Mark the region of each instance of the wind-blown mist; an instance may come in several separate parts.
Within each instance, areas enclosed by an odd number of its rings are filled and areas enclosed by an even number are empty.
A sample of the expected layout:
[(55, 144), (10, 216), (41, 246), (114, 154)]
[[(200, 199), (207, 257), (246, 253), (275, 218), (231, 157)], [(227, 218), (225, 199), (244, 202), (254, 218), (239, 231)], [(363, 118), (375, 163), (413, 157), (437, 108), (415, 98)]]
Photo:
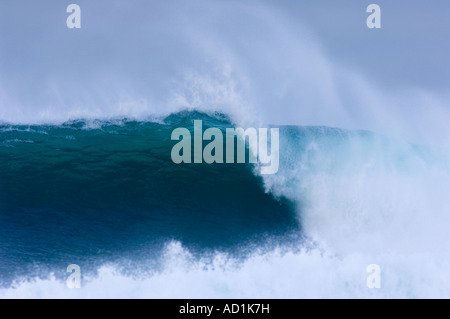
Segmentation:
[[(155, 269), (144, 269), (153, 257), (142, 253), (141, 267), (129, 276), (107, 261), (98, 267), (98, 273), (86, 275), (82, 290), (67, 290), (63, 281), (43, 274), (18, 277), (17, 282), (0, 290), (0, 297), (268, 297), (450, 297), (450, 238), (447, 231), (450, 226), (450, 185), (448, 127), (450, 96), (446, 90), (396, 84), (388, 87), (363, 69), (336, 59), (312, 26), (295, 17), (284, 5), (254, 1), (168, 1), (163, 2), (133, 1), (79, 1), (82, 11), (82, 29), (70, 30), (65, 27), (65, 5), (21, 1), (0, 4), (0, 112), (2, 157), (5, 177), (14, 180), (7, 161), (26, 158), (28, 144), (35, 143), (39, 157), (33, 165), (23, 165), (24, 169), (55, 158), (40, 143), (50, 143), (54, 149), (75, 149), (82, 154), (78, 160), (71, 152), (53, 167), (67, 166), (78, 170), (77, 160), (87, 163), (84, 172), (96, 171), (81, 144), (73, 146), (69, 140), (84, 141), (93, 138), (109, 141), (109, 134), (122, 134), (111, 120), (118, 120), (126, 136), (145, 136), (165, 129), (145, 130), (126, 121), (151, 122), (174, 126), (165, 116), (185, 117), (176, 112), (188, 110), (188, 118), (200, 113), (213, 123), (217, 120), (215, 111), (230, 117), (230, 124), (242, 126), (281, 125), (280, 168), (278, 175), (261, 177), (261, 188), (276, 200), (293, 203), (300, 233), (293, 246), (278, 242), (273, 245), (260, 244), (243, 258), (220, 252), (196, 255), (196, 251), (180, 238), (167, 241), (162, 251), (161, 264)], [(375, 263), (383, 269), (382, 289), (372, 290), (366, 287), (366, 266)], [(120, 168), (127, 160), (111, 156), (114, 148), (93, 154), (108, 168), (113, 163)], [(279, 229), (290, 223), (285, 215)], [(255, 189), (253, 198), (266, 198)], [(79, 126), (90, 133), (78, 133)], [(152, 159), (165, 158), (159, 152)], [(48, 174), (57, 180), (56, 170)], [(21, 14), (24, 5), (30, 13)], [(224, 186), (223, 197), (229, 194)]]
[(2, 4), (2, 62), (1, 119), (5, 121), (32, 123), (64, 120), (83, 117), (108, 118), (116, 116), (143, 116), (158, 113), (166, 114), (187, 107), (207, 109), (222, 109), (236, 116), (236, 120), (261, 121), (284, 124), (324, 125), (368, 129), (420, 138), (424, 135), (442, 136), (445, 132), (449, 98), (420, 88), (394, 88), (390, 91), (381, 91), (372, 79), (332, 59), (313, 32), (275, 6), (257, 2), (194, 1), (189, 3), (174, 1), (167, 3), (136, 1), (126, 5), (118, 1), (97, 2), (81, 1), (83, 28), (69, 31), (64, 25), (66, 14), (64, 5), (39, 4), (25, 1), (29, 15), (19, 14), (25, 4), (19, 2), (15, 4)]

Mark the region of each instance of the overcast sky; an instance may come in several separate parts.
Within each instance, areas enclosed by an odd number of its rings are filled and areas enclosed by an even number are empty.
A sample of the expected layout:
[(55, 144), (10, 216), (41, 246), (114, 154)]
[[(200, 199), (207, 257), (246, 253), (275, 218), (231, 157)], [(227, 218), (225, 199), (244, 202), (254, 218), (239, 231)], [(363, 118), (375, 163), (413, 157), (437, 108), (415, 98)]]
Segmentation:
[[(450, 18), (450, 2), (442, 0), (376, 0), (381, 9), (381, 29), (369, 29), (366, 25), (366, 7), (372, 2), (351, 0), (213, 1), (73, 0), (81, 7), (82, 28), (77, 30), (66, 27), (68, 1), (2, 0), (0, 4), (0, 82), (0, 115), (8, 119), (32, 113), (40, 108), (49, 114), (61, 111), (64, 107), (44, 109), (47, 104), (69, 105), (104, 102), (113, 104), (115, 97), (134, 96), (160, 103), (186, 71), (204, 73), (213, 78), (210, 70), (222, 63), (222, 75), (229, 65), (241, 70), (242, 85), (254, 81), (248, 88), (252, 88), (263, 96), (260, 101), (255, 98), (255, 104), (267, 102), (274, 106), (323, 105), (337, 102), (335, 90), (340, 90), (338, 82), (329, 90), (325, 90), (332, 72), (326, 69), (331, 64), (358, 72), (381, 90), (416, 88), (448, 96), (450, 84)], [(341, 103), (352, 104), (348, 92), (339, 93)], [(305, 111), (304, 118), (321, 115), (318, 108), (317, 114)], [(14, 114), (8, 107), (20, 110), (21, 114)], [(334, 118), (338, 115), (337, 111), (329, 117)], [(314, 91), (317, 86), (324, 86), (320, 90)], [(274, 87), (270, 96), (268, 87)]]
[[(397, 0), (362, 1), (358, 0), (323, 0), (319, 1), (307, 0), (305, 1), (282, 1), (281, 8), (294, 19), (298, 19), (310, 26), (317, 34), (329, 53), (337, 59), (370, 71), (372, 75), (388, 85), (417, 85), (444, 89), (448, 89), (450, 82), (450, 2), (443, 0), (413, 0), (409, 1)], [(365, 20), (369, 14), (365, 10), (367, 4), (376, 3), (381, 7), (382, 28), (377, 30), (365, 27)]]

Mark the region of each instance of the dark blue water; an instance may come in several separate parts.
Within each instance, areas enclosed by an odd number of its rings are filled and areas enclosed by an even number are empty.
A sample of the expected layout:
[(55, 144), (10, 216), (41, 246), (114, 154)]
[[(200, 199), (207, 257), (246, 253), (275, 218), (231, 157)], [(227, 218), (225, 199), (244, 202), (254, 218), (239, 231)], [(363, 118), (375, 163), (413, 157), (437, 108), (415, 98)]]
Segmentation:
[(15, 276), (61, 269), (72, 263), (81, 264), (85, 269), (102, 263), (119, 259), (138, 262), (142, 255), (157, 257), (159, 251), (169, 240), (178, 240), (194, 251), (216, 250), (237, 251), (246, 243), (259, 244), (289, 240), (289, 234), (298, 234), (299, 227), (293, 203), (283, 198), (274, 198), (265, 192), (261, 178), (254, 175), (250, 164), (174, 164), (170, 157), (172, 146), (177, 142), (170, 139), (172, 130), (178, 126), (193, 130), (193, 119), (202, 119), (204, 129), (213, 126), (223, 129), (233, 126), (224, 115), (210, 116), (195, 112), (184, 112), (167, 117), (161, 122), (150, 121), (140, 122), (123, 120), (117, 121), (76, 121), (57, 126), (49, 125), (30, 126), (0, 125), (0, 281), (6, 282)]

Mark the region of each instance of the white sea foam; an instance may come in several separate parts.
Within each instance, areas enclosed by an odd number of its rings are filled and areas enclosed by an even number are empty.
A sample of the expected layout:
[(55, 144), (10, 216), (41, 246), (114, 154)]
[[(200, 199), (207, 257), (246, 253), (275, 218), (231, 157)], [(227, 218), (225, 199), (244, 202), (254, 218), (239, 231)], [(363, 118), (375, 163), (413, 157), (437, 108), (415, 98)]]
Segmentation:
[[(153, 276), (134, 277), (123, 275), (113, 267), (105, 266), (100, 268), (98, 276), (94, 278), (83, 278), (80, 289), (67, 289), (65, 282), (52, 278), (43, 280), (36, 279), (14, 284), (14, 288), (0, 289), (1, 298), (168, 298), (356, 298), (387, 298), (448, 297), (450, 293), (449, 276), (442, 276), (441, 271), (450, 267), (448, 255), (444, 255), (439, 258), (431, 254), (421, 253), (407, 255), (383, 253), (375, 256), (362, 253), (354, 253), (343, 256), (335, 256), (315, 250), (296, 253), (276, 250), (250, 257), (244, 263), (229, 259), (218, 254), (212, 262), (193, 261), (189, 253), (178, 243), (171, 243), (167, 249), (165, 258), (166, 264), (163, 271)], [(369, 289), (366, 284), (368, 274), (366, 271), (367, 265), (377, 263), (382, 267), (381, 289)]]

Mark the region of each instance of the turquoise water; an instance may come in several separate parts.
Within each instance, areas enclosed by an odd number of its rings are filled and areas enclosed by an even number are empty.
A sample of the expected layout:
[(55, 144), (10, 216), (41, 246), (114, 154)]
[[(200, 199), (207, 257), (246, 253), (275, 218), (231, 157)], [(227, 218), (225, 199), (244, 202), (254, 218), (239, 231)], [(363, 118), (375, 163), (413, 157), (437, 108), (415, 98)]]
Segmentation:
[(0, 278), (7, 281), (15, 276), (65, 271), (64, 267), (74, 262), (87, 269), (109, 261), (126, 260), (135, 264), (144, 256), (156, 259), (160, 250), (167, 241), (177, 240), (196, 251), (219, 250), (237, 252), (242, 244), (266, 242), (268, 238), (279, 242), (300, 231), (293, 203), (284, 198), (275, 198), (265, 192), (261, 178), (254, 175), (250, 164), (174, 164), (170, 156), (172, 146), (177, 142), (170, 139), (172, 130), (177, 127), (193, 128), (193, 119), (202, 119), (204, 128), (212, 126), (222, 128), (233, 127), (226, 117), (184, 112), (171, 116), (161, 121), (136, 122), (123, 119), (114, 121), (76, 121), (56, 126), (50, 125), (30, 126), (4, 125), (0, 127), (0, 268)]

